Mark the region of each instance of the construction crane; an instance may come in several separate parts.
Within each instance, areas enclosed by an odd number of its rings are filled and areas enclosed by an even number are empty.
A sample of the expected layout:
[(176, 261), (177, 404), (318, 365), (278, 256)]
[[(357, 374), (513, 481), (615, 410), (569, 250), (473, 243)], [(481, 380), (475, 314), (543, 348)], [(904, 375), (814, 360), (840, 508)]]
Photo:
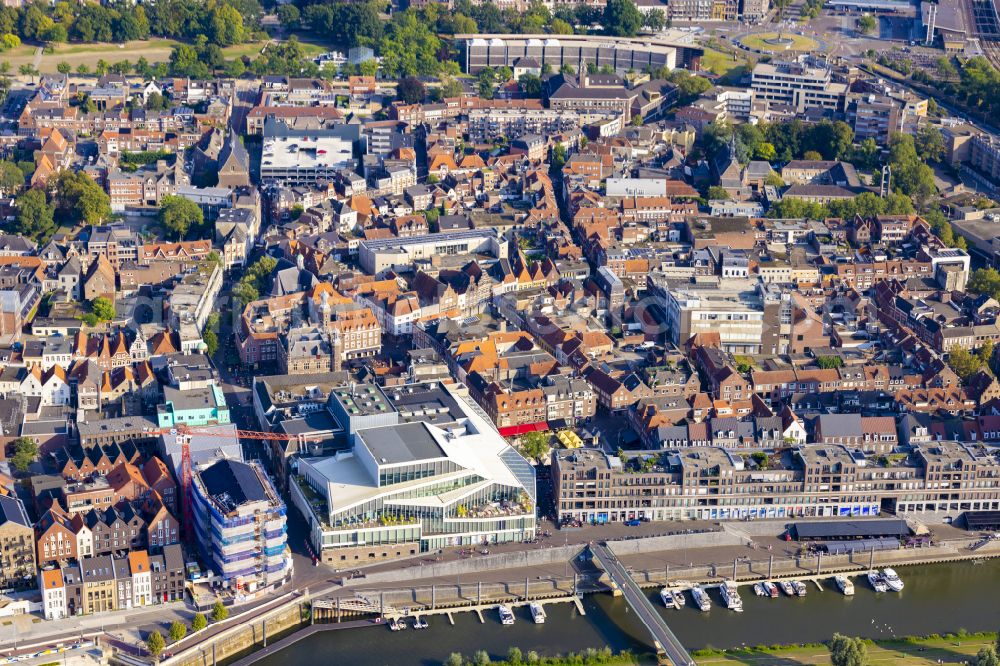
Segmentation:
[(224, 429), (216, 426), (203, 427), (178, 425), (172, 428), (153, 429), (149, 431), (150, 435), (180, 436), (182, 456), (181, 465), (181, 498), (183, 506), (184, 533), (189, 543), (193, 540), (193, 514), (190, 498), (190, 493), (193, 477), (190, 449), (190, 436), (223, 438), (229, 440), (247, 439), (265, 441), (282, 441), (297, 440), (301, 442), (317, 441), (321, 438), (298, 435), (260, 431)]

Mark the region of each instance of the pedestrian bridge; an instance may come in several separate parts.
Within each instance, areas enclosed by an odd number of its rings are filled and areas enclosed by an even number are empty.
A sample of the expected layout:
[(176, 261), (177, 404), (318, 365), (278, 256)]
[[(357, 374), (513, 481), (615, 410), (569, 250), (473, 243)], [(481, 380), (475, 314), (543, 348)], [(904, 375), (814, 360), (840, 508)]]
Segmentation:
[(665, 621), (626, 569), (610, 549), (604, 543), (592, 543), (589, 547), (596, 564), (605, 571), (611, 582), (612, 589), (620, 592), (633, 611), (653, 637), (654, 644), (659, 654), (666, 657), (673, 666), (694, 666), (695, 661), (667, 625)]

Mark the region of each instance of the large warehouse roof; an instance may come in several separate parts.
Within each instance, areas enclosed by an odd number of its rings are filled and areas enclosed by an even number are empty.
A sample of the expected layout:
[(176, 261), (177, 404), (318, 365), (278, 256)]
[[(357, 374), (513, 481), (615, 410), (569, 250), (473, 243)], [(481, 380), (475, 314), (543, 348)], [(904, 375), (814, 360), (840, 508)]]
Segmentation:
[(908, 536), (912, 533), (905, 521), (898, 519), (876, 519), (874, 520), (847, 520), (802, 522), (794, 524), (794, 530), (799, 540), (829, 540), (852, 539), (867, 539), (885, 537), (901, 537)]

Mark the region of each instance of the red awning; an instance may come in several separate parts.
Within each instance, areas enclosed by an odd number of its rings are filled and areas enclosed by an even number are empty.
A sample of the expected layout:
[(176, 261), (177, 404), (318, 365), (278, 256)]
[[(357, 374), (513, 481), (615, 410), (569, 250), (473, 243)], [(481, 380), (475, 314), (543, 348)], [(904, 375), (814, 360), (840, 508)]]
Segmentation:
[(549, 429), (548, 422), (537, 422), (539, 423), (528, 424), (524, 424), (516, 426), (511, 426), (499, 428), (499, 433), (504, 436), (515, 436), (530, 432), (541, 431), (545, 431)]

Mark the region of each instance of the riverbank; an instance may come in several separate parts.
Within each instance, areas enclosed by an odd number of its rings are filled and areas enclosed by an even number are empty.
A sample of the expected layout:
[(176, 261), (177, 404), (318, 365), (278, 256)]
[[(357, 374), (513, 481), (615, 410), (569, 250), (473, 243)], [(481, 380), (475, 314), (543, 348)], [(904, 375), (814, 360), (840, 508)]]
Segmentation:
[(524, 666), (528, 665), (549, 666), (638, 666), (641, 662), (628, 651), (616, 653), (609, 648), (591, 648), (577, 653), (548, 657), (540, 655), (534, 651), (525, 652), (515, 646), (508, 651), (506, 659), (499, 661), (493, 660), (487, 651), (480, 651), (469, 657), (454, 652), (443, 662), (441, 666), (479, 666), (484, 663), (493, 666)]
[[(866, 641), (870, 660), (880, 666), (934, 666), (965, 661), (971, 658), (984, 646), (994, 644), (997, 637), (996, 632), (965, 633), (961, 632), (955, 634), (935, 635), (884, 640)], [(730, 650), (720, 650), (708, 649), (696, 651), (692, 654), (699, 666), (724, 666), (738, 664), (753, 666), (792, 666), (797, 663), (806, 666), (825, 666), (831, 663), (829, 650), (823, 643), (812, 644), (760, 646)]]
[[(1000, 561), (991, 560), (979, 565), (963, 562), (897, 568), (906, 586), (901, 593), (876, 593), (862, 577), (856, 581), (856, 595), (845, 598), (827, 578), (822, 590), (811, 584), (805, 597), (762, 598), (743, 592), (744, 613), (726, 611), (716, 588), (709, 589), (712, 611), (701, 613), (689, 604), (680, 610), (664, 609), (655, 586), (648, 590), (649, 599), (688, 649), (731, 648), (728, 652), (714, 650), (696, 658), (699, 664), (726, 666), (723, 662), (762, 666), (828, 665), (827, 649), (821, 644), (837, 632), (879, 641), (877, 664), (928, 664), (964, 662), (990, 638), (966, 638), (911, 645), (892, 637), (958, 630), (989, 631), (1000, 627), (1000, 610), (987, 591), (1000, 588)], [(630, 651), (641, 664), (652, 660), (649, 638), (634, 612), (628, 610), (623, 599), (606, 594), (586, 594), (582, 599), (585, 616), (572, 603), (547, 606), (547, 623), (535, 626), (526, 608), (514, 608), (517, 620), (514, 626), (502, 626), (496, 613), (486, 612), (482, 621), (474, 612), (453, 612), (454, 626), (441, 616), (432, 619), (427, 630), (390, 633), (385, 626), (319, 633), (258, 661), (256, 666), (284, 666), (290, 663), (306, 663), (315, 654), (334, 654), (354, 666), (381, 666), (392, 663), (413, 663), (413, 655), (423, 655), (423, 665), (442, 663), (453, 651), (469, 656), (486, 649), (494, 662), (503, 659), (512, 644), (548, 656), (607, 646), (614, 651)], [(803, 643), (810, 644), (777, 650), (739, 650), (743, 645)]]

